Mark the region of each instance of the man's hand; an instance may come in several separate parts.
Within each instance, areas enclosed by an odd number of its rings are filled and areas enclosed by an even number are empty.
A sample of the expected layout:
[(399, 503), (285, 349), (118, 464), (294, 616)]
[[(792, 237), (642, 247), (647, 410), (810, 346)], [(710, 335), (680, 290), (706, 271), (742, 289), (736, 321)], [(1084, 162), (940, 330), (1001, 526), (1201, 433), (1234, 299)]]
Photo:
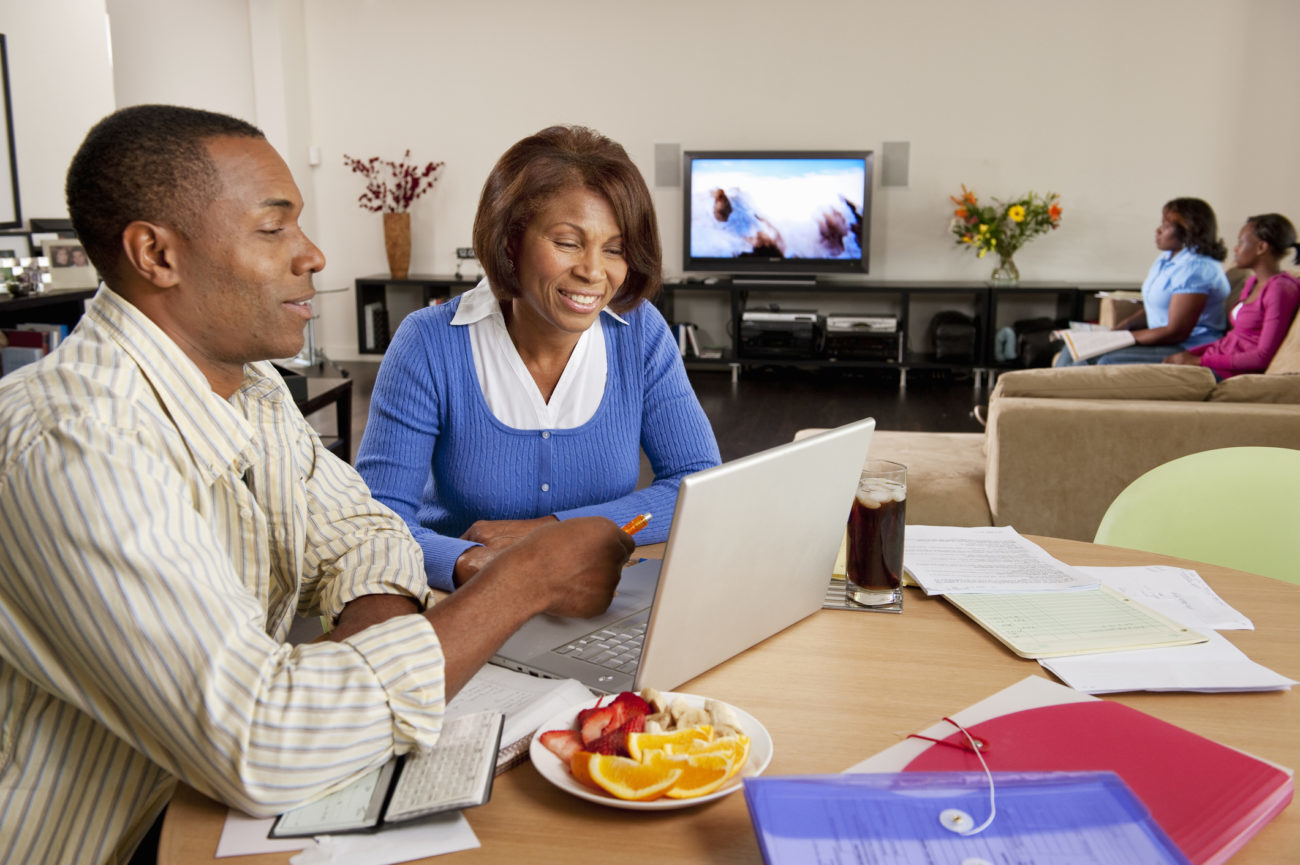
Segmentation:
[(589, 517), (569, 520), (537, 529), (495, 559), (492, 567), (516, 569), (529, 575), (527, 582), (530, 591), (546, 604), (540, 611), (563, 616), (590, 617), (603, 612), (613, 598), (622, 570), (636, 543), (614, 523), (604, 518)]
[(498, 554), (468, 583), (424, 613), (439, 635), (446, 664), (446, 695), (449, 700), (522, 624), (537, 613), (589, 617), (607, 609), (635, 542), (612, 521), (594, 516), (557, 522), (536, 529)]
[(453, 571), (453, 583), (458, 587), (468, 581), (500, 553), (539, 527), (558, 524), (558, 518), (549, 515), (529, 520), (483, 520), (475, 522), (461, 537), (481, 545), (467, 550), (458, 558)]

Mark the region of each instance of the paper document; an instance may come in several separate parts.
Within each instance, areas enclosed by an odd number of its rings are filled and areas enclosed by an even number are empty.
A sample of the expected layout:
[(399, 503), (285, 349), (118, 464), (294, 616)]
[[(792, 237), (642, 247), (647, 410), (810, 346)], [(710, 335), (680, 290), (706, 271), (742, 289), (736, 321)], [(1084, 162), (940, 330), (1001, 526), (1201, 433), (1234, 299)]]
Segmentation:
[(476, 712), (491, 710), (503, 712), (506, 717), (501, 739), (502, 746), (498, 771), (513, 765), (511, 761), (526, 753), (529, 740), (540, 725), (564, 709), (594, 697), (586, 687), (574, 679), (552, 679), (533, 676), (490, 664), (482, 667), (446, 707), (447, 720)]
[(985, 594), (971, 593), (944, 596), (951, 602), (1021, 657), (1036, 658), (1189, 644), (1205, 642), (1206, 636), (1127, 598), (1107, 587), (1083, 591)]
[(989, 780), (981, 771), (748, 778), (743, 790), (766, 865), (815, 862), (827, 865), (882, 865), (901, 862), (925, 862), (940, 865), (1004, 862), (1102, 862), (1191, 864), (1119, 776), (1112, 772), (995, 773), (997, 808), (993, 821), (979, 833), (964, 835), (945, 826), (955, 815), (971, 829), (989, 815)]
[(1195, 645), (1155, 649), (1080, 655), (1040, 659), (1040, 664), (1073, 688), (1091, 694), (1099, 694), (1138, 691), (1245, 692), (1290, 689), (1294, 681), (1254, 662), (1225, 638), (1211, 631), (1207, 642)]
[(1075, 567), (1077, 571), (1186, 626), (1201, 630), (1254, 630), (1252, 621), (1221, 599), (1196, 571), (1168, 566), (1146, 566), (1106, 567), (1099, 566)]
[(1096, 587), (1099, 583), (1049, 555), (1045, 550), (1021, 536), (1012, 527), (953, 527), (908, 525), (905, 531), (904, 565), (914, 581), (930, 596), (966, 592), (1025, 592)]
[(1076, 360), (1086, 360), (1119, 349), (1128, 347), (1136, 344), (1132, 331), (1124, 330), (1071, 330), (1057, 331)]

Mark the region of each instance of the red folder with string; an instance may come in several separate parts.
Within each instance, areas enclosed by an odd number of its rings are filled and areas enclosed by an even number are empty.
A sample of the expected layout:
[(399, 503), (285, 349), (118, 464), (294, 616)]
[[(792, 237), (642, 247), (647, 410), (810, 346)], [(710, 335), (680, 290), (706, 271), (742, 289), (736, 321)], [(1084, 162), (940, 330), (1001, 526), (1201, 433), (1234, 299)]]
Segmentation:
[[(1185, 855), (1197, 865), (1220, 865), (1292, 801), (1294, 785), (1292, 772), (1118, 703), (1091, 698), (1034, 676), (1001, 694), (1017, 689), (1035, 694), (1031, 700), (1010, 701), (1006, 710), (998, 709), (998, 695), (953, 716), (980, 743), (984, 759), (992, 771), (1113, 771), (1119, 774)], [(981, 771), (981, 767), (965, 736), (949, 723), (925, 731), (936, 743), (922, 742), (894, 755), (902, 771)], [(890, 771), (887, 760), (872, 759), (850, 771)]]

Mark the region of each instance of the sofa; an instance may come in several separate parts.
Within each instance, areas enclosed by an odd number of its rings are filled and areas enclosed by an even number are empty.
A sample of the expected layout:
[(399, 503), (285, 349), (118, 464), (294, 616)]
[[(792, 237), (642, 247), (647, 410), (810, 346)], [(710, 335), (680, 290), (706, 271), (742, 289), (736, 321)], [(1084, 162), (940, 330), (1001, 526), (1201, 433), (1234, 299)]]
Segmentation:
[[(1266, 373), (1235, 376), (1217, 383), (1209, 369), (1168, 364), (1019, 370), (1001, 374), (991, 394), (984, 433), (928, 433), (880, 430), (872, 441), (871, 455), (909, 465), (908, 523), (962, 526), (1011, 525), (1022, 533), (1091, 541), (1110, 502), (1134, 479), (1158, 465), (1190, 453), (1229, 446), (1254, 445), (1300, 449), (1300, 322), (1298, 318)], [(1207, 489), (1207, 506), (1222, 506)]]

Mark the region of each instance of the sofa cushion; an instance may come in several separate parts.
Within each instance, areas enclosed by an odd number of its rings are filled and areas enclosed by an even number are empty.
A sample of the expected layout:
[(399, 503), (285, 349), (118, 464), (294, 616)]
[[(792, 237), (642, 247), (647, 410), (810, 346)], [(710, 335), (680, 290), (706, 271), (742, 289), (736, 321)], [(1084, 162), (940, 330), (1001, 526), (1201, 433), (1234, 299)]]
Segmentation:
[(1300, 374), (1246, 374), (1231, 377), (1217, 384), (1211, 392), (1209, 397), (1210, 401), (1225, 402), (1286, 404), (1300, 404)]
[(1207, 399), (1215, 384), (1214, 376), (1208, 368), (1171, 364), (1136, 364), (1130, 365), (1072, 367), (1010, 371), (999, 376), (990, 401), (1005, 397), (1078, 399), (1179, 400), (1201, 401)]
[(1287, 335), (1265, 371), (1268, 374), (1300, 373), (1300, 315), (1298, 315), (1291, 325)]

